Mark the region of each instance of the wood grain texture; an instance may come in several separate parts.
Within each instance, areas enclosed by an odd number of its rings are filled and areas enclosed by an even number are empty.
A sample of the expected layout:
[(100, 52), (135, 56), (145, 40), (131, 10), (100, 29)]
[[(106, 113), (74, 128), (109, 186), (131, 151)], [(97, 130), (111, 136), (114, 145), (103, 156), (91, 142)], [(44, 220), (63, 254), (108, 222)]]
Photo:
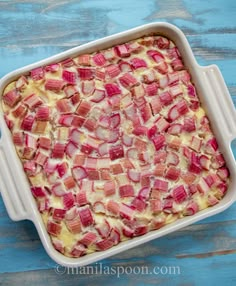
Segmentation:
[[(199, 64), (204, 65), (217, 64), (221, 70), (236, 107), (236, 79), (235, 75), (236, 59), (236, 4), (234, 0), (199, 1), (183, 0), (168, 0), (164, 1), (156, 0), (121, 0), (117, 1), (101, 0), (66, 0), (62, 1), (52, 0), (31, 0), (12, 1), (0, 1), (0, 58), (1, 62), (0, 77), (15, 69), (81, 44), (143, 24), (155, 21), (167, 21), (176, 25), (183, 30), (187, 37)], [(111, 267), (126, 266), (134, 267), (146, 265), (151, 269), (156, 266), (179, 266), (181, 271), (180, 275), (123, 275), (119, 278), (109, 275), (78, 275), (66, 274), (60, 275), (55, 272), (56, 264), (48, 256), (42, 246), (35, 228), (32, 223), (27, 221), (13, 222), (8, 218), (3, 202), (0, 197), (0, 285), (110, 285), (183, 285), (204, 285), (207, 278), (207, 285), (234, 285), (236, 281), (236, 208), (235, 204), (222, 213), (164, 237), (102, 261), (103, 265)], [(236, 141), (232, 146), (236, 155)]]

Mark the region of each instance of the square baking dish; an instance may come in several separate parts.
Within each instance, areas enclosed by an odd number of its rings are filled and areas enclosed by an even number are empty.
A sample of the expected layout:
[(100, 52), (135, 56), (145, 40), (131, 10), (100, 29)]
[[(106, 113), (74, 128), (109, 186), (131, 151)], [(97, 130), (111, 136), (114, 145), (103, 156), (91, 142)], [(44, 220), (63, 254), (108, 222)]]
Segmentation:
[(90, 53), (111, 47), (115, 45), (120, 44), (145, 36), (156, 34), (164, 36), (168, 38), (174, 42), (178, 48), (182, 56), (184, 64), (191, 75), (192, 81), (195, 86), (202, 105), (210, 120), (211, 126), (225, 160), (230, 173), (230, 181), (227, 193), (221, 201), (216, 205), (199, 212), (192, 216), (185, 217), (163, 227), (161, 229), (152, 231), (144, 235), (120, 243), (110, 249), (100, 252), (95, 252), (79, 258), (73, 258), (67, 257), (55, 250), (51, 242), (50, 236), (47, 232), (33, 196), (31, 194), (29, 182), (26, 177), (12, 141), (10, 132), (5, 122), (2, 107), (0, 107), (0, 159), (1, 163), (0, 176), (0, 187), (5, 205), (9, 215), (12, 220), (17, 221), (27, 219), (33, 222), (38, 232), (45, 249), (51, 258), (60, 264), (69, 267), (74, 267), (83, 266), (111, 256), (172, 232), (200, 220), (218, 213), (229, 207), (236, 199), (236, 166), (234, 157), (231, 148), (231, 143), (236, 137), (236, 115), (234, 106), (222, 76), (217, 66), (215, 65), (204, 67), (199, 66), (194, 57), (189, 44), (183, 33), (176, 27), (167, 23), (158, 22), (141, 26), (127, 31), (103, 38), (69, 50), (59, 54), (9, 73), (0, 80), (0, 91), (1, 97), (6, 86), (21, 75), (28, 74), (30, 70), (42, 66), (61, 61), (69, 57), (73, 57), (80, 54)]

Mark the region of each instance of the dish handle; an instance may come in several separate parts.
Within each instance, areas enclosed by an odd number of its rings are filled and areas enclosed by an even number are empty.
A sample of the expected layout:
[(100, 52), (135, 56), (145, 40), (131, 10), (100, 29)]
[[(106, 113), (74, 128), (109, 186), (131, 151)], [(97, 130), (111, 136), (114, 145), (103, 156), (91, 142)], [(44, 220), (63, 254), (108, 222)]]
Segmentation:
[[(224, 80), (222, 75), (217, 65), (209, 65), (211, 66), (201, 67), (201, 78), (203, 79), (204, 89), (213, 94), (212, 98), (216, 99), (211, 102), (212, 110), (215, 110), (215, 118), (220, 124), (221, 129), (227, 142), (231, 143), (232, 140), (236, 138), (236, 111), (227, 87)], [(221, 111), (224, 110), (224, 112)]]
[(11, 219), (15, 221), (21, 221), (19, 220), (29, 219), (29, 214), (24, 204), (24, 198), (19, 186), (17, 186), (17, 173), (14, 173), (10, 171), (9, 165), (11, 161), (9, 161), (9, 152), (6, 157), (6, 150), (3, 149), (3, 146), (0, 145), (0, 160), (1, 164), (0, 171), (0, 189), (2, 197), (8, 213)]

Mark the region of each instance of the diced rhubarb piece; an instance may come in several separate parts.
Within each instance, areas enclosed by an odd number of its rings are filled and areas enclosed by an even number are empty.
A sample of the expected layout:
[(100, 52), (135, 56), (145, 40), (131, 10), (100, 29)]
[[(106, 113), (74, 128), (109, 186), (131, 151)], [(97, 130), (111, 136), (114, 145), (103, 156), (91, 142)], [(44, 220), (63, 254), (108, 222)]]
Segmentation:
[(76, 112), (79, 116), (86, 117), (88, 114), (91, 108), (91, 106), (89, 102), (84, 101), (82, 102), (81, 103), (77, 109)]
[(121, 164), (112, 164), (111, 166), (111, 170), (114, 175), (118, 174), (123, 173), (123, 169)]
[(120, 69), (122, 72), (131, 72), (132, 71), (132, 67), (131, 66), (128, 62), (121, 60), (121, 62), (120, 60), (118, 64)]
[(111, 180), (111, 178), (110, 171), (107, 169), (101, 169), (100, 172), (100, 179), (103, 180), (108, 181), (106, 180)]
[(166, 131), (166, 130), (169, 126), (170, 125), (163, 117), (159, 117), (156, 122), (156, 126), (157, 126), (159, 132), (161, 132)]
[(123, 134), (121, 140), (122, 138), (122, 142), (125, 146), (129, 147), (132, 146), (133, 142), (133, 137), (130, 136), (126, 134)]
[(45, 190), (41, 187), (31, 187), (31, 191), (33, 195), (35, 198), (39, 198), (46, 197), (47, 194), (46, 194)]
[(164, 59), (164, 58), (163, 54), (156, 50), (148, 50), (147, 53), (148, 56), (153, 60), (158, 63), (163, 61)]
[(153, 139), (152, 137), (152, 140), (155, 147), (156, 151), (160, 150), (165, 144), (166, 143), (165, 136), (161, 134), (160, 135), (156, 135)]
[(188, 173), (183, 173), (182, 172), (181, 177), (187, 185), (189, 185), (194, 184), (192, 183), (196, 180), (197, 176), (190, 172), (186, 172)]
[(114, 242), (109, 239), (104, 239), (102, 240), (97, 242), (96, 245), (98, 249), (102, 251), (106, 250), (110, 248), (114, 245)]
[(124, 74), (120, 77), (119, 78), (120, 84), (126, 88), (132, 88), (134, 86), (138, 83), (135, 77), (133, 77), (130, 73), (126, 73)]
[(190, 144), (190, 148), (197, 152), (199, 152), (201, 148), (202, 142), (203, 141), (199, 138), (195, 136), (192, 136)]
[(83, 55), (79, 55), (77, 59), (78, 59), (78, 64), (82, 66), (90, 66), (90, 55), (88, 54), (81, 54)]
[(168, 129), (168, 133), (172, 135), (180, 135), (183, 129), (183, 126), (181, 124), (177, 123), (174, 123), (170, 125)]
[(73, 129), (70, 135), (70, 141), (75, 142), (73, 143), (79, 144), (81, 143), (81, 139), (83, 134), (78, 130), (77, 129)]
[(79, 191), (81, 192), (77, 193), (76, 198), (76, 202), (77, 202), (79, 206), (83, 206), (87, 204), (88, 204), (87, 191)]
[(155, 176), (159, 176), (164, 177), (164, 174), (166, 169), (166, 165), (164, 164), (160, 164), (156, 165), (156, 166), (153, 172), (153, 173)]
[(139, 212), (143, 212), (141, 211), (145, 210), (146, 206), (146, 202), (144, 201), (139, 197), (135, 197), (131, 203), (131, 206), (138, 210)]
[(62, 76), (63, 80), (64, 80), (70, 84), (75, 84), (76, 82), (76, 74), (77, 73), (66, 70), (63, 70), (62, 72)]
[(63, 204), (65, 209), (69, 209), (73, 207), (75, 203), (75, 198), (73, 194), (71, 193), (73, 192), (70, 192), (63, 195)]
[(64, 180), (64, 184), (67, 190), (73, 189), (76, 185), (74, 178), (71, 176), (70, 176), (65, 179)]
[(209, 170), (211, 161), (210, 161), (209, 157), (205, 155), (201, 155), (199, 158), (199, 162), (201, 166), (204, 170)]
[(98, 214), (105, 214), (106, 212), (105, 206), (103, 202), (99, 201), (98, 201), (94, 203), (92, 207), (93, 211)]
[(157, 190), (164, 191), (162, 192), (167, 192), (168, 190), (168, 183), (169, 182), (158, 179), (156, 179), (154, 182), (153, 188)]
[(87, 129), (88, 131), (93, 132), (95, 128), (96, 122), (96, 120), (95, 119), (87, 118), (84, 122), (83, 127)]
[(195, 121), (194, 118), (184, 118), (184, 122), (183, 127), (184, 131), (189, 132), (195, 131), (196, 129)]
[(120, 208), (118, 203), (112, 200), (109, 200), (107, 203), (106, 207), (108, 211), (112, 213), (113, 215), (117, 215), (119, 214), (119, 210)]
[(58, 71), (60, 67), (60, 65), (56, 63), (52, 63), (54, 64), (50, 64), (46, 66), (45, 67), (45, 71), (48, 72), (52, 72), (53, 73)]
[(145, 90), (143, 86), (144, 85), (136, 85), (138, 86), (134, 86), (131, 90), (132, 95), (134, 96), (136, 100), (137, 100), (144, 97), (145, 95)]
[(218, 153), (220, 154), (213, 155), (211, 159), (211, 167), (215, 169), (219, 169), (221, 167), (225, 165), (225, 160), (222, 154)]
[(121, 218), (125, 219), (130, 220), (132, 219), (135, 213), (135, 210), (129, 206), (123, 203), (120, 206), (120, 214)]
[(76, 244), (73, 248), (71, 252), (70, 253), (71, 256), (74, 257), (79, 257), (83, 256), (86, 252), (86, 249), (84, 245), (80, 244)]
[(36, 81), (39, 80), (43, 79), (45, 74), (44, 69), (41, 67), (37, 67), (39, 68), (33, 68), (35, 69), (31, 70), (30, 74), (32, 79)]
[(217, 174), (221, 179), (225, 181), (229, 176), (229, 172), (228, 168), (224, 167), (221, 168), (217, 170)]
[(209, 193), (207, 192), (211, 189), (210, 188), (205, 179), (204, 178), (200, 178), (197, 185), (197, 188), (199, 192), (204, 194)]
[(79, 78), (82, 80), (92, 80), (94, 77), (94, 69), (88, 68), (78, 68), (77, 70)]
[(130, 180), (134, 182), (139, 182), (140, 180), (140, 172), (137, 171), (132, 169), (128, 169), (127, 174)]
[(75, 206), (70, 209), (66, 211), (65, 218), (66, 221), (74, 220), (77, 216), (78, 212), (77, 214), (77, 206)]
[(168, 71), (168, 67), (167, 63), (163, 60), (161, 61), (154, 67), (158, 72), (162, 74), (166, 74)]
[(114, 114), (112, 114), (110, 118), (110, 127), (113, 129), (117, 128), (120, 124), (121, 119), (120, 118), (120, 114), (118, 113)]
[(136, 125), (134, 123), (134, 128), (132, 133), (137, 136), (142, 135), (146, 136), (148, 131), (148, 128), (146, 126), (142, 126)]
[(82, 81), (81, 86), (82, 93), (85, 95), (90, 95), (94, 92), (95, 88), (95, 81), (91, 80), (85, 80), (87, 81)]
[(52, 158), (62, 159), (64, 156), (65, 149), (65, 145), (59, 142), (56, 142), (54, 145), (52, 152)]
[(106, 93), (108, 97), (112, 97), (112, 96), (121, 94), (121, 91), (118, 85), (114, 83), (109, 83), (104, 85), (106, 92)]
[(136, 148), (130, 148), (128, 149), (126, 154), (129, 159), (137, 160), (138, 158), (138, 152)]
[(94, 244), (97, 240), (97, 234), (91, 231), (90, 231), (85, 234), (84, 235), (80, 240), (80, 244), (81, 243), (87, 247), (88, 247)]
[(79, 209), (79, 215), (81, 222), (84, 227), (87, 227), (93, 224), (94, 222), (94, 220), (90, 207), (86, 207), (82, 209)]
[(22, 90), (25, 88), (28, 83), (28, 81), (26, 77), (24, 76), (20, 76), (17, 80), (15, 84), (16, 89), (21, 91)]
[(189, 165), (189, 171), (195, 173), (195, 174), (199, 174), (202, 170), (202, 167), (201, 167), (199, 158), (194, 151), (193, 153), (192, 151)]
[(147, 200), (149, 197), (151, 189), (149, 187), (145, 186), (146, 187), (143, 187), (139, 190), (138, 195), (138, 197), (142, 199), (143, 200)]
[(197, 203), (194, 201), (190, 201), (186, 207), (184, 211), (184, 215), (188, 216), (193, 215), (199, 211), (199, 207)]
[(81, 152), (88, 155), (92, 153), (94, 149), (93, 148), (93, 147), (87, 144), (82, 144), (80, 150)]
[(17, 118), (21, 118), (25, 115), (27, 111), (27, 107), (21, 103), (20, 104), (16, 106), (16, 107), (12, 112), (13, 116)]
[(151, 211), (155, 214), (157, 214), (161, 212), (162, 210), (162, 203), (160, 199), (154, 199), (150, 200), (150, 205)]
[(36, 170), (36, 163), (33, 161), (25, 161), (23, 165), (24, 169), (25, 172), (29, 175), (34, 175)]
[(16, 146), (24, 146), (24, 133), (22, 132), (14, 132), (13, 135), (13, 141)]
[(177, 105), (174, 105), (169, 109), (168, 114), (168, 120), (171, 122), (175, 121), (178, 117), (179, 118), (180, 115), (178, 110)]
[(122, 185), (124, 186), (120, 186), (119, 189), (119, 193), (121, 198), (127, 197), (131, 197), (134, 196), (134, 189), (132, 185)]
[(53, 221), (49, 220), (48, 219), (47, 225), (47, 229), (48, 233), (54, 236), (56, 236), (60, 235), (62, 229), (62, 225)]
[(150, 69), (148, 70), (144, 70), (146, 71), (142, 73), (142, 79), (141, 77), (142, 82), (147, 83), (145, 84), (150, 84), (157, 81), (157, 77), (156, 73), (154, 69)]
[[(72, 86), (67, 86), (67, 89), (64, 89), (65, 95), (66, 93), (67, 99), (69, 96), (70, 98), (71, 103), (73, 106), (77, 105), (80, 101), (80, 95), (76, 90), (74, 94), (72, 90), (70, 87)], [(69, 94), (70, 94), (73, 93), (73, 95), (70, 97)], [(69, 87), (70, 89), (70, 90), (68, 89)]]
[(134, 235), (134, 230), (129, 227), (125, 225), (122, 229), (122, 234), (127, 237), (132, 238)]
[(179, 180), (178, 179), (180, 175), (180, 169), (176, 168), (172, 166), (170, 166), (167, 170), (165, 175), (165, 179), (166, 178), (173, 181)]
[(115, 182), (113, 181), (107, 181), (106, 183), (105, 181), (104, 188), (104, 192), (105, 196), (110, 196), (114, 194), (115, 194), (116, 190)]
[(60, 209), (56, 208), (54, 210), (53, 208), (52, 217), (53, 219), (57, 221), (62, 221), (65, 217), (66, 211), (68, 210), (64, 209)]
[(205, 149), (208, 154), (214, 154), (218, 149), (218, 145), (216, 139), (217, 138), (212, 138), (208, 140), (205, 146)]
[(171, 65), (174, 71), (179, 71), (184, 69), (184, 66), (182, 60), (179, 58), (175, 58), (177, 59), (173, 59), (171, 62)]
[(42, 121), (48, 121), (49, 119), (50, 114), (50, 110), (48, 106), (39, 106), (36, 112), (36, 119)]
[(14, 89), (9, 91), (3, 95), (3, 102), (7, 105), (11, 107), (13, 107), (21, 100), (21, 96), (20, 93), (18, 93), (16, 89)]
[(66, 220), (66, 225), (68, 229), (71, 233), (76, 234), (81, 233), (81, 223), (78, 217), (75, 218), (71, 220)]
[(91, 101), (97, 103), (102, 101), (105, 97), (105, 91), (100, 89), (95, 89), (91, 98)]
[(179, 157), (176, 153), (172, 152), (168, 152), (167, 154), (166, 161), (167, 165), (172, 165), (177, 166), (179, 163)]
[(152, 112), (149, 104), (148, 104), (144, 105), (144, 106), (140, 108), (140, 112), (143, 120), (145, 123), (152, 117)]
[(187, 193), (183, 185), (181, 185), (179, 186), (174, 188), (173, 191), (173, 197), (176, 203), (181, 203), (187, 199)]
[(120, 158), (124, 157), (124, 150), (122, 145), (117, 145), (115, 146), (111, 146), (109, 150), (110, 159), (112, 160), (112, 161), (117, 159)]
[(132, 57), (131, 61), (130, 61), (133, 68), (133, 69), (137, 70), (135, 69), (143, 68), (147, 68), (147, 64), (145, 60), (140, 58), (135, 58), (137, 57), (133, 58)]
[(72, 142), (70, 142), (66, 145), (65, 152), (70, 158), (73, 158), (74, 154), (76, 153), (78, 149), (77, 145), (76, 145)]
[(120, 73), (121, 72), (119, 66), (117, 64), (113, 64), (108, 66), (105, 68), (106, 73), (110, 78), (114, 78), (118, 76)]
[(159, 113), (162, 107), (161, 108), (161, 104), (160, 101), (158, 97), (153, 97), (150, 102), (150, 104), (152, 111), (153, 115), (155, 115)]
[(73, 59), (71, 58), (67, 58), (61, 61), (61, 65), (64, 67), (71, 67), (75, 64)]
[(109, 239), (114, 243), (114, 245), (118, 244), (120, 241), (120, 233), (119, 229), (115, 227), (114, 229), (113, 227), (109, 235)]
[(57, 171), (60, 178), (62, 178), (67, 172), (68, 168), (68, 164), (65, 162), (62, 163), (57, 165)]
[(149, 84), (148, 83), (145, 87), (145, 90), (148, 96), (153, 96), (157, 95), (158, 87), (158, 85), (154, 82)]
[(117, 55), (122, 58), (127, 57), (131, 56), (130, 55), (130, 54), (128, 50), (126, 45), (124, 43), (123, 45), (119, 45), (114, 47), (114, 49)]
[(182, 100), (178, 102), (176, 106), (177, 106), (177, 109), (180, 116), (183, 115), (185, 115), (188, 111), (188, 106), (185, 100)]
[(102, 53), (98, 53), (93, 56), (93, 60), (95, 64), (95, 65), (100, 66), (101, 66), (105, 65), (106, 61), (106, 59)]
[(169, 39), (160, 36), (155, 42), (155, 43), (159, 49), (168, 49), (170, 45), (170, 43)]
[(27, 115), (27, 117), (26, 115), (22, 121), (21, 125), (21, 129), (27, 131), (31, 131), (35, 120), (35, 117), (32, 115)]
[(171, 104), (173, 100), (171, 94), (167, 91), (162, 93), (159, 95), (160, 100), (162, 104), (163, 105), (167, 105)]
[(36, 164), (37, 163), (39, 165), (44, 166), (44, 165), (48, 158), (48, 156), (40, 152), (38, 152), (35, 156), (34, 160)]
[(213, 206), (218, 203), (219, 203), (219, 200), (213, 195), (209, 195), (207, 199), (208, 206)]
[(178, 96), (183, 94), (183, 90), (181, 85), (180, 84), (176, 84), (174, 85), (169, 87), (169, 91), (172, 97), (175, 98)]
[(77, 166), (73, 168), (72, 169), (72, 173), (75, 179), (75, 180), (79, 181), (87, 177), (88, 175), (85, 169), (81, 166)]
[(57, 110), (61, 113), (68, 113), (70, 112), (72, 107), (71, 106), (68, 99), (63, 98), (63, 99), (58, 100), (56, 103)]
[(44, 170), (46, 174), (51, 174), (55, 172), (57, 167), (57, 164), (53, 162), (52, 162), (49, 158), (44, 166)]
[(65, 85), (65, 82), (63, 80), (51, 79), (47, 79), (45, 82), (45, 90), (50, 90), (56, 92), (58, 92), (62, 90)]
[(39, 147), (43, 149), (48, 150), (51, 148), (51, 139), (46, 137), (40, 137), (39, 140), (38, 145), (39, 143)]

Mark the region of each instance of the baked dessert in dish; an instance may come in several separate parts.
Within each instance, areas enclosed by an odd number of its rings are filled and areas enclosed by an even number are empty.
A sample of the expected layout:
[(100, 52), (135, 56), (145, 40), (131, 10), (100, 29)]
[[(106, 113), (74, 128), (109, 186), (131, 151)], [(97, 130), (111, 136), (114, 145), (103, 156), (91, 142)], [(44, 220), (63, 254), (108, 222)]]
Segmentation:
[(11, 132), (16, 151), (20, 159), (42, 218), (56, 250), (69, 257), (79, 257), (93, 252), (106, 250), (121, 242), (157, 229), (176, 220), (217, 204), (226, 193), (229, 181), (229, 173), (205, 112), (200, 102), (190, 75), (185, 67), (177, 47), (171, 40), (159, 35), (151, 35), (90, 54), (84, 54), (45, 66), (33, 69), (29, 74), (23, 75), (7, 86), (2, 97), (2, 104), (6, 122)]

